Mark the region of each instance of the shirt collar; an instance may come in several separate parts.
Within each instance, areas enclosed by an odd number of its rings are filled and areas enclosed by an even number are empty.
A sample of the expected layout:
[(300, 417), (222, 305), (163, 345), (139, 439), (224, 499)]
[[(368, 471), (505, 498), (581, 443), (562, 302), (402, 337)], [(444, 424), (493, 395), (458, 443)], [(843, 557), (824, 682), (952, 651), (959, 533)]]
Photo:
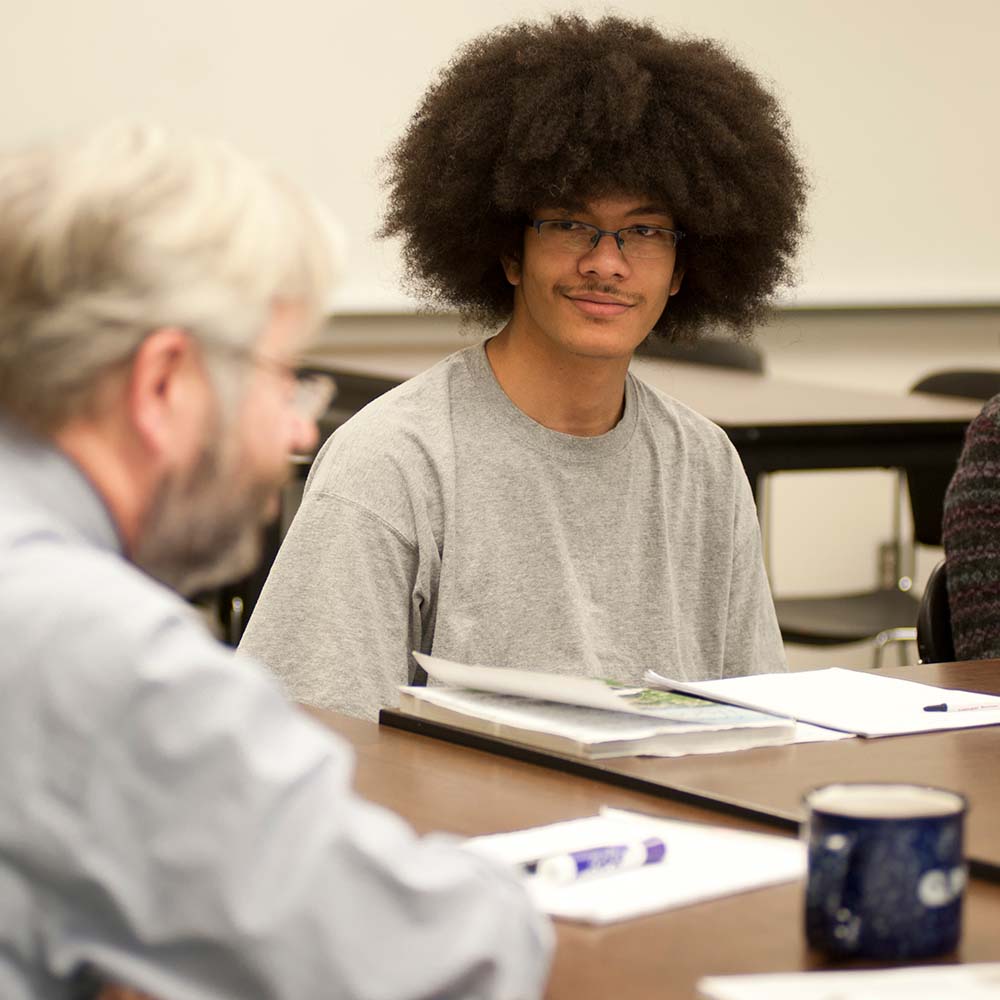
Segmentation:
[(37, 509), (44, 509), (92, 544), (100, 548), (121, 553), (123, 546), (110, 513), (94, 486), (74, 462), (50, 443), (17, 428), (9, 421), (0, 418), (0, 479), (13, 496)]

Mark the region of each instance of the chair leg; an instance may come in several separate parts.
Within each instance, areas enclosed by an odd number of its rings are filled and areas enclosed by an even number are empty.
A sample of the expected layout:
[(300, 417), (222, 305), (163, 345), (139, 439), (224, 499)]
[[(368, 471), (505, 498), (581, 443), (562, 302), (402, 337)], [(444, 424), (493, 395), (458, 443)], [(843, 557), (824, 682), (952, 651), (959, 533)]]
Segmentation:
[[(906, 666), (908, 658), (907, 651), (910, 644), (909, 640), (901, 642), (897, 645), (897, 658), (899, 666)], [(915, 645), (915, 638), (914, 640), (914, 647)]]
[(916, 627), (897, 627), (881, 631), (873, 638), (873, 669), (880, 669), (882, 652), (885, 647), (891, 643), (899, 644), (899, 653), (901, 666), (904, 662), (905, 648), (904, 644), (910, 642), (916, 643)]
[(884, 646), (888, 640), (882, 638), (882, 633), (875, 637), (873, 644), (873, 656), (872, 669), (877, 670), (881, 669), (881, 657)]
[(896, 473), (894, 497), (893, 520), (896, 586), (905, 593), (912, 588), (915, 571), (916, 547), (913, 531), (911, 505), (908, 482), (905, 469), (897, 469)]
[(235, 648), (241, 639), (244, 628), (244, 602), (241, 596), (235, 595), (231, 598), (228, 618), (226, 639), (229, 645)]

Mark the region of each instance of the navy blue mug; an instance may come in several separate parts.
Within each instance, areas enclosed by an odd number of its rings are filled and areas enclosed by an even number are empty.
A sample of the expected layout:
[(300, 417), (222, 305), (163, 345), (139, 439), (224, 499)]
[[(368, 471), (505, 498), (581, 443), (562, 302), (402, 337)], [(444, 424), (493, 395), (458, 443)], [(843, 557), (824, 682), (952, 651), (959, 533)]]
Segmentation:
[(902, 959), (937, 955), (952, 951), (959, 942), (966, 871), (963, 852), (963, 833), (967, 802), (963, 796), (947, 790), (907, 784), (849, 783), (824, 786), (806, 795), (808, 864), (805, 922), (808, 944), (834, 958)]

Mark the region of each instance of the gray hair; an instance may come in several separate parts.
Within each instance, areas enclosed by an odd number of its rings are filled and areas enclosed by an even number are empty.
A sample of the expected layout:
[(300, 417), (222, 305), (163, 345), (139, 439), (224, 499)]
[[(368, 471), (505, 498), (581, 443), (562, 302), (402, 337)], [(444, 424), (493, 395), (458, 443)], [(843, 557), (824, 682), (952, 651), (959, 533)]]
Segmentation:
[(261, 334), (277, 301), (293, 302), (304, 307), (311, 322), (319, 320), (332, 286), (333, 270), (329, 224), (316, 204), (277, 175), (257, 165), (222, 142), (172, 135), (153, 125), (119, 123), (80, 142), (0, 158), (0, 411), (26, 426), (48, 433), (89, 408), (104, 374), (129, 359), (152, 329), (177, 325), (206, 340), (248, 346)]

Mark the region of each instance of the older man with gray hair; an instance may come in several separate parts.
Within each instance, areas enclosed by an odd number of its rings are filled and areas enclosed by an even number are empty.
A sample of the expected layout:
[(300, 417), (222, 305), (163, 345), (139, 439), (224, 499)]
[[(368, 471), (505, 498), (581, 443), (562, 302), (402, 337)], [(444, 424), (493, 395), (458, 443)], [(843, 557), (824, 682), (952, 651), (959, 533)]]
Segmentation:
[(401, 821), (352, 793), (350, 750), (288, 703), (272, 679), (252, 661), (235, 662), (172, 589), (198, 589), (238, 574), (255, 560), (260, 525), (274, 514), (289, 454), (315, 444), (312, 387), (297, 384), (294, 359), (319, 318), (331, 275), (325, 230), (308, 198), (223, 144), (172, 137), (151, 126), (117, 126), (77, 143), (0, 159), (0, 845), (0, 995), (6, 1000), (69, 996), (86, 981), (116, 981), (162, 998), (521, 997), (541, 992), (552, 934), (511, 875), (441, 839), (417, 839)]

